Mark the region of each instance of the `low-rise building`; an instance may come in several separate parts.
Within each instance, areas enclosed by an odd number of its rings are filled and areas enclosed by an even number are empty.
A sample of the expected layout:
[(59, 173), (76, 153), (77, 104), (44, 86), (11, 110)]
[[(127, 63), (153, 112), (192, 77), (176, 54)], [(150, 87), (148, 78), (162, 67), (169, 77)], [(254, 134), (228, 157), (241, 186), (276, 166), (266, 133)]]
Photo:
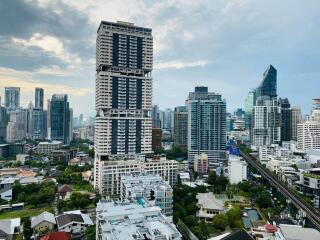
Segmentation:
[(156, 240), (160, 239), (181, 240), (182, 238), (179, 232), (173, 224), (169, 223), (167, 219), (161, 214), (161, 210), (158, 206), (148, 207), (144, 207), (136, 203), (120, 203), (109, 200), (102, 200), (97, 204), (96, 213), (96, 238), (102, 240), (125, 239), (146, 240), (144, 239)]
[(208, 192), (210, 193), (198, 193), (196, 197), (197, 201), (198, 199), (197, 206), (199, 210), (196, 215), (200, 219), (202, 219), (207, 222), (211, 222), (213, 218), (215, 215), (223, 213), (225, 211), (224, 207), (224, 203), (223, 201), (216, 198), (212, 192)]
[(300, 176), (300, 182), (302, 186), (303, 193), (310, 196), (311, 197), (313, 197), (313, 201), (314, 205), (316, 208), (320, 208), (320, 169), (318, 168), (316, 169), (310, 169), (309, 172), (303, 172)]
[(247, 172), (248, 165), (241, 157), (234, 155), (229, 155), (228, 166), (228, 170), (227, 175), (231, 184), (238, 184), (238, 183), (248, 179), (248, 170)]
[(59, 199), (63, 200), (67, 200), (70, 199), (72, 191), (73, 191), (72, 187), (69, 185), (65, 184), (63, 185), (58, 187), (58, 195)]
[(40, 240), (71, 240), (71, 234), (67, 232), (52, 232), (50, 233), (49, 233), (41, 238)]
[(48, 230), (53, 230), (56, 223), (55, 216), (51, 213), (45, 211), (37, 216), (31, 218), (31, 228), (34, 230), (32, 231), (41, 232)]
[(320, 239), (320, 233), (318, 230), (311, 228), (303, 228), (302, 226), (294, 225), (289, 225), (281, 224), (279, 225), (279, 229), (280, 230), (275, 233), (275, 240), (316, 240)]
[(173, 190), (171, 186), (167, 183), (158, 175), (146, 174), (148, 175), (135, 175), (137, 176), (129, 175), (125, 175), (121, 177), (121, 201), (136, 199), (135, 200), (143, 199), (147, 200), (149, 204), (157, 206), (161, 208), (163, 214), (167, 216), (172, 216), (173, 212)]
[(20, 231), (20, 225), (21, 219), (19, 218), (16, 218), (12, 219), (4, 220), (0, 221), (0, 229), (1, 235), (4, 237), (1, 239), (9, 240), (13, 240), (15, 235), (19, 233)]
[(90, 226), (94, 225), (89, 215), (81, 213), (80, 211), (73, 211), (71, 212), (67, 212), (60, 215), (56, 217), (57, 225), (59, 231), (69, 232), (73, 235), (77, 235), (82, 234), (84, 233), (88, 226)]
[(56, 150), (61, 148), (63, 144), (61, 141), (49, 141), (45, 142), (40, 142), (37, 147), (37, 153), (40, 154), (49, 154), (53, 152), (53, 150)]

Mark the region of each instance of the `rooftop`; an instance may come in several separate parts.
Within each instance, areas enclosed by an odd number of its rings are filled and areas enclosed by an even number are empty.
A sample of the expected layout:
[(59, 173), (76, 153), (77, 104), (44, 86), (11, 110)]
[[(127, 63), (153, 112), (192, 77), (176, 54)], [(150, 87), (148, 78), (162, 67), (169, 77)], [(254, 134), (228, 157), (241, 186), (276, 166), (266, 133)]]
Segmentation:
[(279, 227), (282, 234), (286, 240), (319, 240), (320, 238), (320, 233), (318, 230), (311, 228), (302, 228), (301, 226), (293, 225), (283, 225), (281, 223)]
[(203, 208), (209, 209), (213, 209), (224, 210), (224, 202), (221, 200), (216, 198), (212, 192), (208, 192), (210, 193), (198, 193), (196, 197), (198, 200), (198, 205), (202, 205)]
[(40, 224), (40, 223), (45, 221), (48, 222), (53, 223), (51, 224), (56, 224), (55, 216), (51, 213), (44, 211), (46, 212), (44, 212), (37, 216), (36, 217), (32, 217), (31, 220), (31, 228), (33, 228)]
[(169, 223), (161, 213), (161, 209), (158, 207), (143, 207), (135, 203), (117, 203), (107, 200), (103, 200), (98, 203), (96, 208), (97, 214), (97, 220), (101, 229), (101, 240), (112, 239), (129, 239), (127, 240), (153, 239), (157, 236), (157, 239), (165, 239), (180, 240), (181, 236), (175, 226)]

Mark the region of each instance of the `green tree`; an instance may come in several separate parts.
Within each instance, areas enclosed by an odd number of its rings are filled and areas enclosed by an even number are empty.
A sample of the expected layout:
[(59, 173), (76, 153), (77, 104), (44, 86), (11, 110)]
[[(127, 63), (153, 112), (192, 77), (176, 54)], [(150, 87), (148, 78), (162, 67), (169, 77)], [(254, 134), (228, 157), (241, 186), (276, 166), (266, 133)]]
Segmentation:
[(242, 216), (243, 214), (241, 209), (237, 207), (233, 207), (235, 208), (231, 208), (226, 214), (227, 217), (229, 222), (230, 227), (235, 228), (242, 227), (240, 226), (239, 225), (239, 221), (241, 226), (241, 222)]
[(95, 226), (89, 226), (85, 231), (85, 240), (95, 240), (96, 238), (96, 231)]
[(215, 216), (214, 215), (213, 221), (213, 223), (212, 221), (214, 227), (219, 230), (224, 231), (226, 227), (227, 227), (229, 223), (228, 221), (228, 217), (224, 214), (219, 214)]

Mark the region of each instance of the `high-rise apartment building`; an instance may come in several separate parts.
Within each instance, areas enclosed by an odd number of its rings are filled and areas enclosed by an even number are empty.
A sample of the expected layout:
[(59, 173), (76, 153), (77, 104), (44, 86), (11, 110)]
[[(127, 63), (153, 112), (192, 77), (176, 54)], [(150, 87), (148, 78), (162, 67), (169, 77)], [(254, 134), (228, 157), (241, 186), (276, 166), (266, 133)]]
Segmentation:
[(65, 145), (70, 143), (70, 111), (69, 106), (68, 97), (66, 94), (58, 95), (59, 94), (54, 94), (51, 99), (50, 104), (50, 131), (51, 131), (50, 135), (52, 140), (62, 141)]
[(163, 111), (163, 121), (162, 128), (172, 131), (174, 123), (174, 111), (173, 113), (172, 109), (168, 108)]
[(281, 97), (279, 100), (279, 102), (281, 109), (281, 142), (284, 141), (288, 141), (292, 140), (292, 111), (291, 106), (288, 99), (286, 98), (282, 99)]
[(253, 115), (252, 138), (252, 145), (255, 147), (259, 147), (271, 145), (271, 144), (280, 143), (281, 139), (281, 107), (280, 107), (277, 99), (271, 99), (267, 97), (266, 99), (261, 99), (257, 100), (256, 106), (254, 106)]
[(226, 162), (226, 101), (222, 98), (220, 94), (209, 92), (207, 87), (196, 87), (194, 92), (190, 92), (187, 102), (188, 106), (188, 151), (189, 167), (193, 169), (194, 156), (203, 153), (208, 154), (209, 169), (213, 169), (221, 164)]
[(38, 109), (43, 109), (44, 105), (43, 106), (44, 102), (44, 89), (40, 88), (36, 88), (35, 91), (35, 108)]
[(263, 146), (267, 146), (274, 143), (280, 143), (281, 139), (281, 108), (277, 99), (277, 70), (270, 64), (266, 71), (264, 72), (262, 81), (256, 90), (256, 101), (255, 105), (253, 109), (252, 118), (252, 124), (251, 143), (254, 148)]
[(182, 146), (187, 146), (188, 142), (188, 112), (186, 106), (178, 106), (175, 108), (174, 115), (174, 133), (175, 145)]
[(245, 128), (250, 131), (251, 131), (252, 123), (252, 116), (253, 108), (256, 102), (256, 89), (252, 89), (254, 90), (250, 90), (245, 100)]
[(113, 164), (123, 164), (120, 160), (131, 159), (135, 159), (135, 155), (144, 154), (152, 152), (152, 119), (151, 115), (152, 105), (152, 78), (151, 74), (153, 66), (153, 38), (151, 29), (136, 26), (132, 23), (121, 22), (111, 23), (113, 22), (102, 21), (98, 29), (97, 35), (96, 52), (96, 105), (95, 140), (95, 188), (108, 193), (117, 193), (118, 185), (118, 179), (115, 185), (109, 180), (105, 174), (104, 168), (108, 165)]
[(292, 140), (297, 141), (297, 134), (298, 124), (302, 122), (302, 117), (301, 108), (299, 107), (292, 107), (292, 111), (291, 116), (292, 117), (291, 124), (292, 129), (291, 130), (292, 135), (291, 138)]
[(163, 115), (161, 110), (160, 110), (158, 105), (153, 105), (152, 110), (152, 127), (155, 128), (161, 128), (162, 126), (162, 115)]
[(5, 107), (10, 110), (14, 110), (19, 108), (20, 106), (20, 88), (18, 87), (5, 87)]
[(297, 148), (300, 150), (315, 149), (320, 150), (320, 124), (319, 122), (307, 120), (307, 121), (298, 124), (297, 137), (297, 141), (298, 143)]
[(8, 122), (6, 134), (6, 141), (10, 143), (13, 142), (20, 141), (26, 138), (27, 137), (28, 129), (28, 122), (29, 124), (28, 117), (28, 110), (24, 109), (16, 109), (18, 110), (14, 110), (10, 111), (10, 121)]

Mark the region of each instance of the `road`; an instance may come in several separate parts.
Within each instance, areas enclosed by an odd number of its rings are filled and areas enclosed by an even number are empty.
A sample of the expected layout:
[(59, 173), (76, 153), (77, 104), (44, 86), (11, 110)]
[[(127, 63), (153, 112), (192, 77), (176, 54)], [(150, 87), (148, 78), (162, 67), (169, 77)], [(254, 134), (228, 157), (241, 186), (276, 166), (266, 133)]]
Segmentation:
[(252, 156), (248, 154), (246, 154), (241, 151), (241, 155), (244, 159), (246, 161), (258, 171), (262, 176), (263, 177), (269, 181), (271, 185), (272, 185), (280, 191), (286, 198), (290, 199), (295, 206), (303, 210), (306, 214), (309, 219), (320, 229), (320, 215), (317, 210), (317, 209), (303, 200), (301, 199), (290, 189), (282, 182), (274, 176), (258, 163), (256, 159)]

